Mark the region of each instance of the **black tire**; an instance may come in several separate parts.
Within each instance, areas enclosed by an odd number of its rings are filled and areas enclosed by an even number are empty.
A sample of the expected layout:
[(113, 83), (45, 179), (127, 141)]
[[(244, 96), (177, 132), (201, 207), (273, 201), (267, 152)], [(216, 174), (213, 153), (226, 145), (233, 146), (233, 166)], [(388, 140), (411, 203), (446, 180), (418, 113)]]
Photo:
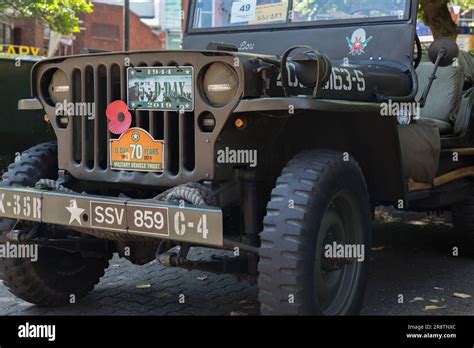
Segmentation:
[[(5, 286), (16, 296), (30, 303), (45, 306), (57, 306), (69, 303), (73, 298), (78, 299), (86, 295), (98, 282), (107, 267), (111, 255), (106, 255), (102, 258), (83, 258), (80, 253), (70, 253), (52, 248), (40, 247), (38, 251), (38, 258), (36, 263), (29, 259), (14, 259), (0, 258), (0, 277), (3, 281)], [(8, 170), (3, 176), (2, 185), (29, 187), (34, 187), (35, 183), (43, 178), (56, 179), (58, 170), (57, 159), (57, 147), (55, 141), (38, 145), (24, 152), (19, 160), (9, 166)], [(15, 221), (8, 219), (0, 219), (0, 232), (4, 234), (9, 232)]]
[(461, 238), (462, 243), (458, 246), (459, 248), (460, 255), (474, 256), (474, 197), (471, 197), (464, 202), (453, 205), (452, 210), (452, 220), (455, 231)]
[[(265, 315), (351, 315), (358, 314), (362, 306), (368, 272), (368, 260), (370, 260), (371, 224), (370, 206), (366, 183), (362, 171), (355, 160), (345, 161), (342, 153), (328, 150), (313, 150), (296, 155), (283, 170), (272, 192), (268, 205), (261, 238), (258, 269), (259, 300), (261, 304), (261, 313)], [(357, 238), (349, 237), (351, 243), (365, 245), (365, 262), (353, 261), (334, 270), (328, 271), (324, 269), (321, 250), (331, 232), (321, 233), (323, 220), (327, 230), (332, 226), (328, 221), (337, 214), (341, 214), (340, 221), (352, 215), (350, 223), (344, 222), (343, 235), (349, 235), (357, 228)], [(325, 276), (332, 277), (331, 273), (342, 279), (347, 275), (349, 280), (341, 281), (342, 285), (336, 293), (334, 300), (329, 299), (324, 304), (319, 291), (326, 281), (316, 282), (317, 278), (321, 279)], [(355, 202), (343, 209), (346, 195), (349, 202)], [(346, 300), (340, 298), (347, 289), (348, 293)], [(327, 296), (334, 296), (328, 289), (324, 288)]]

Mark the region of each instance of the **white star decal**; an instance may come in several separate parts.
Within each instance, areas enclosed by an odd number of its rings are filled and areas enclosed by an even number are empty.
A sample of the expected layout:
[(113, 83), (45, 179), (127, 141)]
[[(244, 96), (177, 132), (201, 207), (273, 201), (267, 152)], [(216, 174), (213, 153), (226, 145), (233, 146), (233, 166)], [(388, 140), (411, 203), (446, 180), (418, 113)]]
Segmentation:
[(81, 225), (82, 226), (81, 216), (85, 209), (80, 208), (77, 206), (77, 202), (74, 198), (73, 200), (70, 200), (70, 206), (65, 208), (69, 211), (70, 215), (71, 214), (69, 222), (69, 226), (70, 225), (75, 221)]

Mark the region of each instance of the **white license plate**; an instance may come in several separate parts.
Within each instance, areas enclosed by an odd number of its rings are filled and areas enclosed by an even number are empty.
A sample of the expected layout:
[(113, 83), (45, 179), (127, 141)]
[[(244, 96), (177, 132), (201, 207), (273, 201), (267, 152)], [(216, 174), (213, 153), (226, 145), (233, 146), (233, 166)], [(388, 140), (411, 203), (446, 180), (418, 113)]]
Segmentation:
[(194, 110), (194, 68), (189, 66), (175, 67), (135, 67), (127, 69), (128, 91), (128, 107), (132, 110), (150, 110), (165, 111), (190, 112)]

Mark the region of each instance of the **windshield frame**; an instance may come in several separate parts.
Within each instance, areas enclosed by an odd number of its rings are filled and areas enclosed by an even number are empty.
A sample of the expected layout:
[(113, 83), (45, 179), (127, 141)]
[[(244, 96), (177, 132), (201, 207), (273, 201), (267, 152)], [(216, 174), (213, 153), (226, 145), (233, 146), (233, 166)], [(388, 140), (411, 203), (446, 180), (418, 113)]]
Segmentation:
[[(377, 17), (369, 18), (338, 19), (330, 20), (309, 21), (289, 22), (289, 9), (285, 23), (275, 23), (233, 26), (210, 28), (194, 28), (193, 25), (195, 16), (196, 2), (198, 0), (189, 0), (189, 13), (186, 28), (186, 33), (206, 33), (235, 32), (262, 31), (270, 29), (291, 29), (313, 27), (335, 27), (354, 26), (358, 24), (364, 24), (368, 25), (376, 23), (388, 23), (392, 24), (401, 23), (406, 23), (412, 21), (412, 14), (418, 4), (417, 0), (408, 0), (403, 19), (399, 19), (394, 16)], [(293, 0), (288, 0), (288, 8), (293, 9)]]

